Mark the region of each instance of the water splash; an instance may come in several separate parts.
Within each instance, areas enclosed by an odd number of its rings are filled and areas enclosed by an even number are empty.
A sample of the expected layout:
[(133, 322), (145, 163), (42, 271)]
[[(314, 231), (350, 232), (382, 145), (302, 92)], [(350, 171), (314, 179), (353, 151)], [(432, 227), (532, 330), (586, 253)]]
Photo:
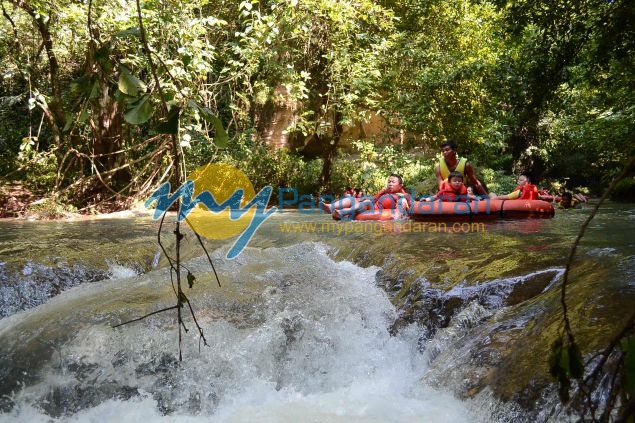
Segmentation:
[[(291, 248), (247, 249), (241, 262), (222, 260), (217, 267), (223, 280), (234, 279), (224, 292), (204, 285), (193, 299), (211, 347), (198, 350), (198, 344), (190, 339), (184, 344), (186, 361), (178, 367), (175, 357), (176, 330), (173, 316), (156, 316), (141, 323), (114, 330), (102, 323), (85, 323), (69, 339), (58, 343), (38, 373), (38, 380), (11, 394), (12, 407), (0, 418), (66, 421), (90, 421), (104, 414), (110, 419), (127, 420), (142, 415), (145, 421), (291, 422), (299, 421), (342, 422), (444, 422), (479, 421), (478, 416), (467, 405), (447, 394), (425, 386), (420, 380), (427, 364), (418, 349), (419, 331), (414, 327), (405, 328), (395, 337), (387, 331), (397, 314), (383, 291), (375, 285), (376, 267), (361, 268), (348, 262), (333, 262), (326, 247), (315, 244), (302, 244)], [(152, 292), (157, 273), (109, 282), (93, 294), (117, 296), (116, 285), (133, 283), (145, 285)], [(80, 313), (81, 296), (75, 299), (70, 291), (48, 306)], [(198, 259), (187, 264), (198, 274), (206, 262)], [(218, 315), (219, 294), (229, 317)], [(0, 329), (1, 336), (12, 336), (8, 323)], [(36, 319), (38, 310), (28, 312)], [(92, 312), (98, 316), (104, 312), (97, 309)], [(46, 338), (47, 334), (39, 332), (36, 336)]]

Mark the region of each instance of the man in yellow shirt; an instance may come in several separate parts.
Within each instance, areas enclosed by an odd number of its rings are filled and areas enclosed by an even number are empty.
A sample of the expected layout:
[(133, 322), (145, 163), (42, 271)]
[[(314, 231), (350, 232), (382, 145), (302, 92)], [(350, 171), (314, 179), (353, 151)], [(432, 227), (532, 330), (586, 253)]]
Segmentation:
[(468, 162), (466, 158), (459, 158), (456, 153), (457, 145), (454, 140), (448, 140), (441, 144), (441, 151), (443, 156), (435, 167), (435, 174), (439, 188), (440, 190), (443, 183), (447, 179), (450, 172), (455, 171), (462, 173), (464, 177), (464, 180), (469, 181), (469, 183), (477, 194), (487, 195), (487, 192), (479, 180), (476, 178), (473, 166)]

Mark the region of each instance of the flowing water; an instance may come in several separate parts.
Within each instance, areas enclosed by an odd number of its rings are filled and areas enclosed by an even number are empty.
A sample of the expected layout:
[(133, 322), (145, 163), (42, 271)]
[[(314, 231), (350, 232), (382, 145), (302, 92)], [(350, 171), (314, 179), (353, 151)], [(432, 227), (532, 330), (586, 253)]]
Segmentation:
[[(179, 364), (178, 328), (175, 309), (117, 328), (112, 326), (176, 304), (164, 255), (157, 245), (158, 222), (146, 218), (58, 222), (0, 221), (0, 284), (3, 317), (0, 321), (0, 421), (84, 421), (327, 422), (393, 422), (556, 421), (564, 419), (546, 369), (546, 354), (560, 324), (559, 290), (569, 249), (590, 209), (558, 211), (554, 219), (496, 221), (469, 230), (436, 231), (407, 228), (331, 226), (327, 216), (286, 212), (274, 215), (260, 228), (246, 250), (233, 260), (223, 258), (231, 243), (206, 241), (222, 286), (218, 286), (208, 262), (192, 233), (187, 230), (182, 252), (187, 269), (196, 277), (192, 288), (184, 287), (207, 344), (203, 343), (188, 308), (184, 308), (183, 362)], [(568, 298), (572, 305), (573, 325), (590, 352), (598, 349), (629, 315), (635, 298), (635, 206), (604, 205), (584, 236), (574, 262)], [(161, 237), (167, 251), (173, 251), (172, 226), (166, 223)], [(318, 227), (299, 226), (317, 221)]]

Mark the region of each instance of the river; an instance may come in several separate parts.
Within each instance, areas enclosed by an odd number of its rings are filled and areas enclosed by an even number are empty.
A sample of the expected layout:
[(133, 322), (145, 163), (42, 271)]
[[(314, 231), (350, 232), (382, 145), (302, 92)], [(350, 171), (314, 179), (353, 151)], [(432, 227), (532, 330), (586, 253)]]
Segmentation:
[[(553, 219), (503, 220), (451, 231), (368, 228), (332, 226), (329, 216), (277, 212), (259, 229), (246, 250), (233, 260), (225, 259), (229, 241), (206, 241), (222, 286), (218, 286), (205, 256), (187, 227), (182, 252), (187, 269), (196, 277), (192, 288), (184, 288), (209, 346), (203, 345), (186, 307), (182, 364), (178, 364), (178, 328), (174, 309), (116, 329), (111, 326), (175, 304), (168, 270), (157, 243), (158, 223), (146, 217), (60, 222), (0, 221), (0, 284), (3, 315), (0, 324), (0, 421), (75, 421), (352, 422), (566, 421), (545, 366), (548, 349), (560, 325), (559, 287), (572, 243), (592, 207), (581, 210), (558, 211)], [(602, 206), (583, 238), (572, 269), (569, 293), (574, 329), (584, 342), (586, 356), (599, 349), (627, 318), (635, 299), (635, 206), (610, 204)], [(173, 246), (172, 224), (166, 223), (161, 236), (169, 252)], [(301, 223), (319, 223), (314, 229)]]

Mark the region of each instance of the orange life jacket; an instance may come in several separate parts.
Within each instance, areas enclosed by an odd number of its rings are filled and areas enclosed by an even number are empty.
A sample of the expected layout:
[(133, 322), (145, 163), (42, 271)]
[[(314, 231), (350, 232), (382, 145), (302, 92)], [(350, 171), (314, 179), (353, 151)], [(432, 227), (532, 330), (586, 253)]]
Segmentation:
[[(448, 181), (444, 181), (442, 184), (440, 189), (437, 194), (437, 199), (441, 199), (443, 203), (444, 202), (467, 201), (467, 188), (463, 184), (458, 192), (454, 190), (454, 189)], [(457, 201), (458, 196), (463, 196), (458, 199)]]
[(525, 185), (521, 187), (517, 187), (517, 189), (521, 190), (521, 195), (518, 199), (525, 200), (537, 200), (539, 197), (539, 193), (537, 187), (534, 185), (529, 183), (525, 183)]
[(379, 210), (380, 208), (383, 210), (396, 210), (398, 201), (401, 198), (405, 198), (409, 207), (410, 205), (411, 198), (403, 188), (401, 190), (395, 193), (389, 193), (384, 189), (374, 196), (375, 204), (375, 210)]

